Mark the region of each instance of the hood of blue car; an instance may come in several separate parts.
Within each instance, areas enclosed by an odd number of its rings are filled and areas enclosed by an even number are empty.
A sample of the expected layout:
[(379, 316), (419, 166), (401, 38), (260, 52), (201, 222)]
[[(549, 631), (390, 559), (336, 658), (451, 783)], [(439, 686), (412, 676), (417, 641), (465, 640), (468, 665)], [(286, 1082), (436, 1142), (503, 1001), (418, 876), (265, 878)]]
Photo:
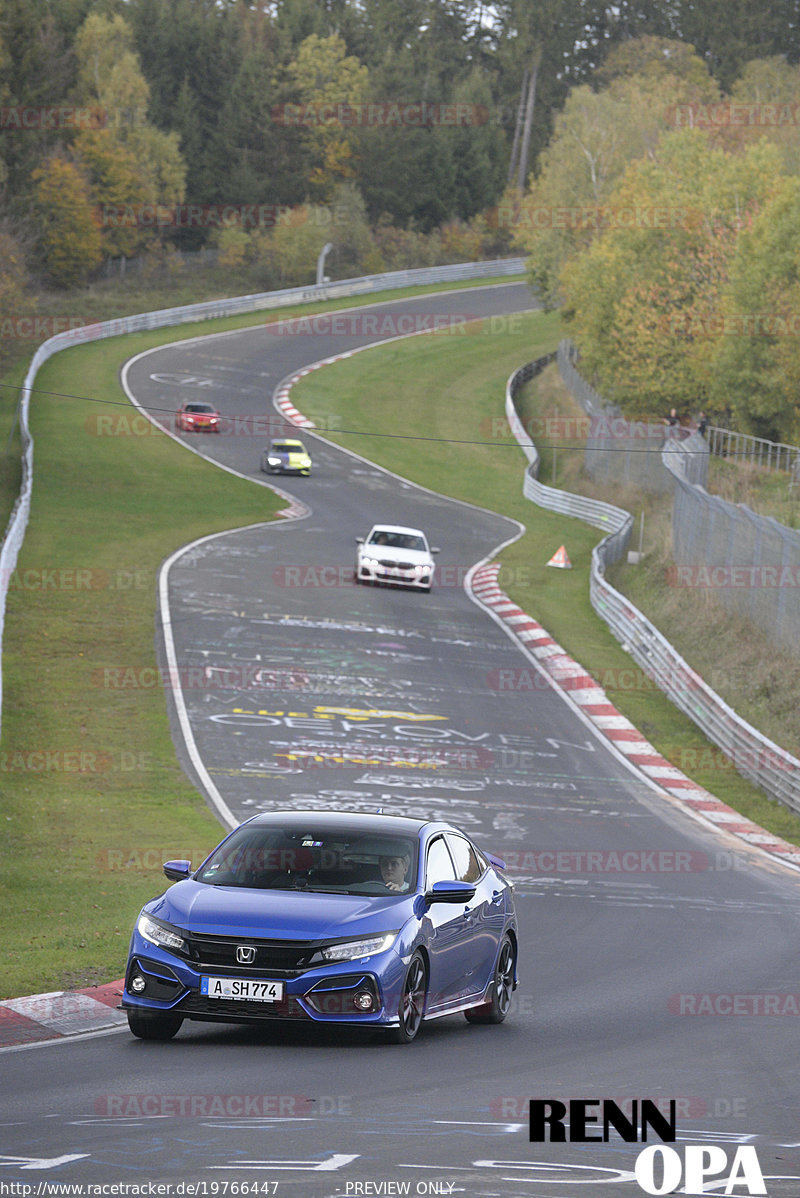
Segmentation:
[(391, 897), (328, 894), (299, 891), (251, 889), (208, 885), (189, 879), (176, 883), (164, 895), (148, 904), (146, 909), (153, 915), (184, 930), (213, 935), (294, 940), (311, 940), (376, 934), (400, 928), (412, 914), (413, 896)]

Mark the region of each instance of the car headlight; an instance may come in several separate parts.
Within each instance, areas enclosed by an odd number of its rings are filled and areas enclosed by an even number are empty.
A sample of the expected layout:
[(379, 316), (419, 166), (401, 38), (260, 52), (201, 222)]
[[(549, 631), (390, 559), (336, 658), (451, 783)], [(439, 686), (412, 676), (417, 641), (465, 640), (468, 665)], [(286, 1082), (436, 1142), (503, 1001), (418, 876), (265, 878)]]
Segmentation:
[(268, 458), (268, 465), (277, 467), (281, 465), (281, 459), (277, 457), (269, 455)]
[(187, 947), (184, 939), (177, 930), (167, 923), (156, 920), (144, 912), (139, 919), (137, 927), (143, 938), (160, 947), (172, 951), (185, 952)]
[(357, 940), (321, 947), (314, 955), (314, 959), (327, 963), (349, 960), (373, 955), (387, 950), (394, 942), (398, 934), (397, 931)]

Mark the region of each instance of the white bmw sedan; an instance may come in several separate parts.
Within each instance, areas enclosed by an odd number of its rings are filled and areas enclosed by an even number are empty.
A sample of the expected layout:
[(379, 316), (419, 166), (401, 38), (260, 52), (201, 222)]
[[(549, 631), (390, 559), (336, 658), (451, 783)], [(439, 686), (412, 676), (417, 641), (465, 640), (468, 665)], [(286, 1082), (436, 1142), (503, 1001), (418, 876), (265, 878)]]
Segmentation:
[(355, 579), (357, 583), (383, 583), (430, 591), (433, 581), (435, 566), (432, 556), (440, 551), (437, 547), (430, 548), (424, 533), (417, 529), (400, 526), (380, 524), (374, 526), (366, 538), (360, 537), (356, 538), (357, 545)]

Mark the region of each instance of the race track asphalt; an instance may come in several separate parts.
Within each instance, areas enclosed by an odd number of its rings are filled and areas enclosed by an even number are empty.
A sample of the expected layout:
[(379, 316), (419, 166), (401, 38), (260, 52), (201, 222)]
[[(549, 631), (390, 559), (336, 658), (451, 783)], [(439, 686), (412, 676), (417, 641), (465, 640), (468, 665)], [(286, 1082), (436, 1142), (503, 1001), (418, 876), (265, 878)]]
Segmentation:
[[(320, 1198), (336, 1194), (639, 1195), (633, 1171), (641, 1143), (531, 1144), (526, 1108), (529, 1098), (677, 1100), (678, 1151), (690, 1143), (721, 1147), (730, 1165), (737, 1146), (754, 1146), (771, 1196), (796, 1198), (800, 1191), (795, 1007), (800, 1010), (795, 948), (800, 907), (797, 876), (693, 818), (638, 777), (545, 681), (523, 691), (501, 686), (531, 662), (463, 588), (465, 573), (518, 531), (511, 521), (424, 492), (305, 433), (315, 455), (312, 477), (278, 481), (308, 514), (209, 539), (175, 557), (164, 583), (191, 752), (175, 714), (176, 745), (189, 774), (208, 792), (203, 773), (235, 820), (274, 807), (326, 806), (444, 816), (511, 863), (521, 924), (520, 986), (503, 1027), (472, 1027), (459, 1016), (429, 1024), (413, 1046), (392, 1047), (334, 1029), (275, 1026), (259, 1029), (188, 1023), (168, 1045), (136, 1042), (125, 1031), (4, 1053), (0, 1180), (117, 1183), (199, 1184), (214, 1198), (211, 1182), (277, 1183), (277, 1193)], [(226, 414), (264, 420), (279, 381), (309, 362), (343, 352), (360, 338), (280, 337), (260, 329), (169, 346), (136, 358), (126, 371), (126, 386), (145, 409), (173, 408), (191, 394), (207, 397)], [(354, 539), (377, 520), (421, 526), (438, 546), (442, 583), (429, 595), (353, 584)], [(506, 312), (532, 306), (518, 284), (404, 302), (404, 311)], [(185, 435), (195, 449), (256, 480), (263, 438)]]

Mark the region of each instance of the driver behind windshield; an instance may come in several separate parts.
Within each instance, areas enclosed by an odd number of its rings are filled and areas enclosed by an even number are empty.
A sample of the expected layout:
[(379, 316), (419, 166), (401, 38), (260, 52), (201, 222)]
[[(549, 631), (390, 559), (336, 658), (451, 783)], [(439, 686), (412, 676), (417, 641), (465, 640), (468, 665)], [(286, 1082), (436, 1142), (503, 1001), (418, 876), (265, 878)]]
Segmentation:
[(406, 877), (410, 863), (410, 854), (403, 855), (380, 855), (379, 860), (379, 866), (383, 883), (387, 889), (397, 892), (404, 892), (408, 890), (410, 885)]

